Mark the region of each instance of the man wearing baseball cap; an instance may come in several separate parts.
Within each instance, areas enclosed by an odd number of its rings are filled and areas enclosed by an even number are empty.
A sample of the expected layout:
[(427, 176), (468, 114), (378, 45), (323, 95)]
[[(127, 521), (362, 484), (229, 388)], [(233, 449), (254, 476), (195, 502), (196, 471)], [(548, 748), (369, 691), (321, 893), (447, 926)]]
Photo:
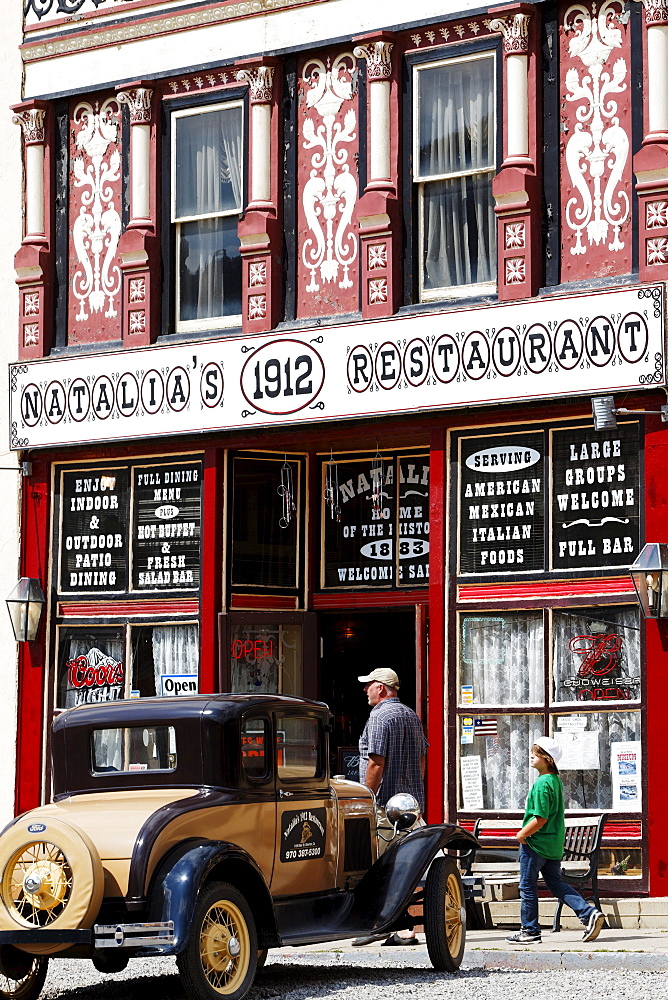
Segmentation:
[[(393, 795), (403, 792), (411, 793), (419, 803), (420, 811), (424, 812), (424, 788), (423, 781), (427, 744), (421, 723), (415, 712), (399, 700), (398, 693), (400, 682), (394, 670), (387, 668), (376, 668), (367, 675), (357, 677), (364, 687), (371, 711), (359, 742), (360, 760), (360, 781), (375, 793), (382, 826), (385, 805)], [(400, 932), (391, 935), (384, 944), (407, 945), (419, 943), (412, 932)], [(378, 939), (378, 935), (355, 939), (353, 943), (358, 946)]]

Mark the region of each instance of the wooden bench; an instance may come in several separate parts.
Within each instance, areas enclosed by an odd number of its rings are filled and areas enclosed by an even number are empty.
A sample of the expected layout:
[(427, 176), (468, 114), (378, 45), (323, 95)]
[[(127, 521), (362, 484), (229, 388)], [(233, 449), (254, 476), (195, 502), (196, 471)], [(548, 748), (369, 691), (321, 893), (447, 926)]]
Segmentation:
[[(519, 875), (519, 845), (515, 846), (511, 840), (512, 834), (520, 830), (521, 820), (478, 818), (474, 826), (473, 832), (481, 847), (472, 850), (460, 859), (465, 875), (482, 874), (489, 883), (504, 883)], [(577, 888), (584, 897), (587, 886), (591, 892), (591, 902), (600, 910), (600, 902), (598, 890), (598, 864), (602, 837), (607, 814), (593, 816), (565, 817), (565, 846), (562, 864), (562, 875), (565, 881)], [(552, 930), (560, 931), (560, 920), (563, 904), (557, 901)], [(494, 862), (476, 862), (476, 855), (486, 850), (495, 858)]]

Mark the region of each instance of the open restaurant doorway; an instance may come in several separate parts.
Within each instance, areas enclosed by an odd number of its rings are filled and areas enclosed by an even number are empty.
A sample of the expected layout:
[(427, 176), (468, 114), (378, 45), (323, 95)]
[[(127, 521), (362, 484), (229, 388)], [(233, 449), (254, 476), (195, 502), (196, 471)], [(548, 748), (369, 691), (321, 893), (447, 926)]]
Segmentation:
[(391, 668), (398, 674), (401, 683), (399, 695), (404, 703), (416, 710), (416, 656), (415, 611), (411, 609), (386, 611), (321, 613), (319, 617), (321, 645), (320, 698), (328, 704), (334, 717), (330, 746), (333, 770), (357, 780), (355, 762), (359, 740), (370, 711), (363, 687), (357, 678), (378, 667)]

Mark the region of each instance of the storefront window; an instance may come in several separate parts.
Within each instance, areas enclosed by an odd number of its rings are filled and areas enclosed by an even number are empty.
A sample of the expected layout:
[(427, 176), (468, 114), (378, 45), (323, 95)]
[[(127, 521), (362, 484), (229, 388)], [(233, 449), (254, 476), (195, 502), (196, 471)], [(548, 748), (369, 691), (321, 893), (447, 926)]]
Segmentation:
[(564, 800), (566, 809), (640, 811), (642, 803), (641, 774), (641, 720), (639, 711), (629, 712), (610, 711), (551, 717), (551, 728), (555, 739), (562, 744), (564, 751), (559, 766), (564, 786)]
[(198, 692), (199, 640), (198, 624), (164, 625), (131, 627), (132, 666), (133, 670), (133, 693), (138, 692), (141, 697), (194, 694)]
[[(105, 702), (125, 698), (196, 694), (198, 689), (199, 631), (197, 623), (168, 625), (99, 627), (65, 627), (58, 630), (58, 676), (55, 707), (61, 709), (73, 707), (80, 704)], [(128, 627), (130, 631), (130, 672), (126, 668), (126, 643)]]
[(640, 699), (640, 622), (637, 608), (605, 608), (567, 611), (555, 611), (553, 617), (553, 700), (557, 702), (603, 702)]
[(233, 461), (233, 496), (231, 576), (233, 586), (291, 589), (298, 587), (298, 556), (300, 512), (300, 484), (301, 462), (280, 458), (235, 457)]
[(231, 693), (264, 693), (302, 696), (302, 625), (277, 623), (256, 625), (239, 623), (232, 626), (228, 651), (230, 667)]
[(543, 716), (518, 714), (480, 717), (464, 716), (460, 717), (460, 808), (467, 810), (514, 810), (524, 805), (533, 776), (529, 766), (529, 749), (537, 737), (544, 734)]
[[(474, 811), (488, 809), (523, 810), (529, 783), (535, 778), (528, 761), (530, 747), (536, 736), (550, 732), (564, 749), (559, 768), (563, 777), (566, 809), (638, 812), (641, 808), (641, 715), (637, 707), (630, 711), (628, 704), (640, 699), (640, 650), (638, 609), (634, 606), (583, 608), (461, 614), (459, 633), (459, 704), (460, 808)], [(545, 630), (551, 631), (548, 664), (545, 660)], [(504, 707), (504, 713), (478, 714), (482, 708)], [(548, 703), (544, 681), (547, 667), (551, 697)], [(519, 714), (526, 705), (542, 714)]]
[(126, 697), (126, 674), (124, 632), (122, 627), (107, 628), (97, 627), (91, 629), (85, 628), (62, 628), (59, 637), (56, 707), (62, 709), (74, 707), (81, 704), (114, 701)]
[(542, 612), (510, 612), (499, 615), (463, 615), (461, 623), (461, 704), (496, 706), (507, 705), (536, 705), (544, 701), (543, 622)]

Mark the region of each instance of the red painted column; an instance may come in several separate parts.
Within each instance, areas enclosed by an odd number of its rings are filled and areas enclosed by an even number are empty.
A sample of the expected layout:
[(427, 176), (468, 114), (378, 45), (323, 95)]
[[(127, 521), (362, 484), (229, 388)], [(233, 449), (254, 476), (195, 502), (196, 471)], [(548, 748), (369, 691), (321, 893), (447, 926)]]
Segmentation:
[(541, 255), (539, 160), (539, 78), (537, 66), (538, 19), (531, 14), (532, 6), (522, 4), (507, 8), (500, 8), (498, 12), (513, 11), (507, 17), (499, 16), (490, 22), (490, 28), (503, 34), (505, 99), (507, 103), (504, 113), (504, 160), (493, 183), (493, 192), (498, 223), (497, 238), (498, 297), (500, 301), (526, 298), (536, 295), (542, 280)]
[(143, 347), (155, 341), (158, 331), (160, 290), (159, 253), (156, 231), (156, 127), (153, 114), (153, 90), (139, 82), (124, 86), (117, 94), (118, 103), (128, 105), (130, 116), (130, 165), (131, 215), (130, 221), (119, 242), (118, 250), (122, 275), (122, 334), (124, 347)]
[(633, 159), (638, 199), (638, 262), (640, 279), (644, 281), (668, 280), (668, 107), (665, 96), (668, 79), (668, 3), (664, 0), (643, 0), (645, 15), (643, 92), (645, 104), (644, 129), (645, 135), (642, 146)]
[(242, 263), (242, 328), (244, 333), (256, 333), (270, 331), (280, 320), (282, 267), (280, 222), (278, 208), (278, 170), (274, 168), (278, 161), (278, 104), (274, 92), (275, 60), (269, 59), (258, 65), (251, 60), (246, 66), (243, 60), (236, 65), (244, 67), (236, 73), (237, 81), (248, 83), (251, 109), (250, 138), (250, 202), (238, 225)]
[(13, 106), (13, 121), (21, 126), (24, 140), (26, 222), (24, 238), (14, 260), (17, 283), (20, 289), (18, 357), (23, 360), (43, 357), (49, 354), (52, 341), (53, 254), (51, 236), (51, 155), (53, 123), (47, 119), (47, 104), (39, 101), (31, 101)]
[[(668, 620), (655, 621), (649, 620), (646, 624), (646, 645), (645, 649), (646, 759), (645, 765), (647, 796), (644, 810), (647, 817), (647, 856), (644, 861), (649, 873), (649, 888), (651, 896), (668, 896), (668, 841), (666, 834), (668, 823), (668, 770), (666, 766), (665, 735), (668, 725), (665, 690), (668, 667)], [(661, 424), (657, 418), (649, 416), (646, 420), (645, 449), (645, 537), (648, 542), (668, 542), (668, 426)]]
[(400, 305), (400, 255), (399, 214), (397, 193), (398, 177), (397, 167), (398, 129), (397, 111), (399, 100), (397, 69), (392, 62), (393, 34), (384, 33), (355, 39), (354, 56), (367, 62), (367, 184), (355, 210), (359, 226), (361, 278), (361, 309), (363, 318), (370, 319), (392, 315)]
[[(17, 738), (15, 812), (19, 814), (39, 805), (42, 797), (42, 753), (44, 724), (51, 720), (45, 720), (46, 638), (47, 607), (43, 612), (38, 638), (35, 642), (19, 643)], [(39, 579), (43, 591), (47, 596), (50, 490), (50, 464), (44, 461), (33, 461), (32, 475), (22, 480), (21, 575)]]
[(201, 693), (215, 693), (219, 691), (218, 659), (218, 617), (222, 608), (223, 544), (224, 522), (223, 516), (224, 506), (224, 450), (209, 446), (205, 451), (203, 463), (203, 499), (201, 553), (200, 653), (200, 666), (199, 689)]
[(446, 486), (447, 470), (446, 434), (443, 428), (432, 430), (430, 449), (430, 481), (429, 648), (427, 664), (427, 738), (430, 744), (427, 759), (426, 794), (426, 818), (428, 823), (442, 822), (447, 816), (445, 770), (447, 759), (447, 747), (445, 743), (447, 700), (445, 686), (445, 628), (447, 561), (446, 512), (447, 494)]

